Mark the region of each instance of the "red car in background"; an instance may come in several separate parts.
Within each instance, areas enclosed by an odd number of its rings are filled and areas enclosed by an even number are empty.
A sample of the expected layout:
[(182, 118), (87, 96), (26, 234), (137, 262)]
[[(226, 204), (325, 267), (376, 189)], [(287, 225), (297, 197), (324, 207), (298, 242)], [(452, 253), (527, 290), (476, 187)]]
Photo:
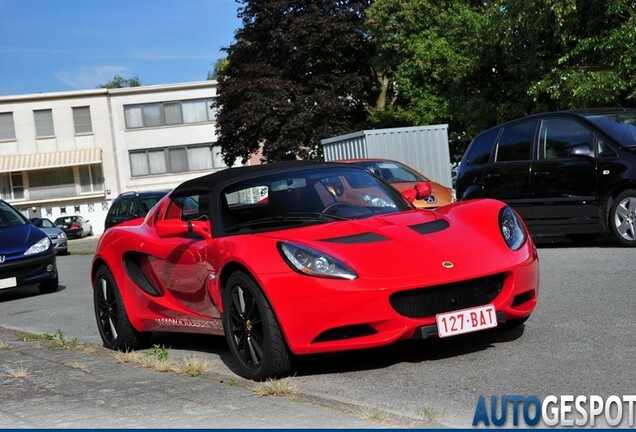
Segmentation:
[(397, 161), (385, 159), (348, 159), (337, 161), (340, 162), (352, 163), (361, 166), (387, 182), (400, 191), (412, 189), (415, 184), (421, 182), (429, 182), (431, 186), (431, 194), (424, 198), (414, 201), (414, 205), (419, 208), (433, 209), (442, 206), (455, 202), (455, 196), (453, 190), (439, 183), (433, 181), (421, 173), (403, 163)]
[(192, 332), (225, 335), (239, 375), (257, 380), (289, 374), (295, 355), (377, 347), (402, 340), (452, 336), (491, 328), (519, 326), (530, 316), (536, 304), (539, 286), (539, 264), (536, 250), (520, 218), (501, 201), (481, 200), (445, 206), (434, 212), (415, 208), (410, 201), (430, 195), (430, 188), (422, 183), (403, 195), (358, 165), (296, 161), (227, 169), (182, 183), (153, 207), (140, 226), (115, 226), (102, 234), (91, 269), (97, 325), (105, 346), (123, 351), (147, 345), (150, 331)]

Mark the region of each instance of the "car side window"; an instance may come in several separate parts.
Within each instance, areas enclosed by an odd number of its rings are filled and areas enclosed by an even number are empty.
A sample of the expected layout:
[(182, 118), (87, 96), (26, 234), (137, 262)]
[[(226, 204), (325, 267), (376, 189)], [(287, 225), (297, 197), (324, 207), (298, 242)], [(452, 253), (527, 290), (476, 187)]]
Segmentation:
[(613, 158), (617, 157), (616, 152), (602, 139), (596, 136), (596, 153), (599, 158)]
[(129, 213), (131, 217), (136, 218), (140, 216), (141, 216), (139, 205), (139, 204), (137, 200), (131, 200), (131, 204)]
[(130, 201), (128, 199), (124, 199), (113, 205), (115, 206), (114, 207), (112, 211), (112, 212), (114, 216), (120, 216), (125, 215)]
[(209, 220), (209, 199), (208, 195), (197, 195), (191, 195), (173, 198), (170, 203), (165, 215), (165, 219), (179, 219), (184, 221), (197, 220)]
[(497, 128), (475, 138), (469, 150), (465, 161), (467, 165), (474, 165), (488, 163), (492, 151), (497, 137), (501, 129)]
[(536, 128), (536, 121), (532, 121), (505, 127), (499, 139), (496, 156), (496, 161), (500, 162), (505, 161), (526, 161), (531, 159), (531, 150)]
[(539, 138), (539, 160), (568, 159), (578, 155), (593, 155), (592, 138), (592, 132), (582, 125), (570, 119), (545, 119), (542, 121)]

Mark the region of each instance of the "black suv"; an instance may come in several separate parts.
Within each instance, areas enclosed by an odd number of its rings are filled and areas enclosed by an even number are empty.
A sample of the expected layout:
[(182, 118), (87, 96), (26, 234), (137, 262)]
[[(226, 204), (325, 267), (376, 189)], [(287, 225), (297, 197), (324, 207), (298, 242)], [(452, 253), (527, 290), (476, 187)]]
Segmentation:
[(636, 246), (636, 109), (590, 109), (538, 114), (511, 121), (487, 130), (473, 139), (460, 164), (456, 186), (458, 200), (486, 197), (502, 200), (517, 210), (533, 234), (565, 234), (574, 241), (589, 241), (600, 234), (610, 232), (624, 245)]
[(105, 230), (120, 223), (145, 216), (154, 205), (170, 191), (167, 190), (156, 190), (158, 191), (127, 192), (120, 194), (113, 202), (107, 214), (105, 221)]

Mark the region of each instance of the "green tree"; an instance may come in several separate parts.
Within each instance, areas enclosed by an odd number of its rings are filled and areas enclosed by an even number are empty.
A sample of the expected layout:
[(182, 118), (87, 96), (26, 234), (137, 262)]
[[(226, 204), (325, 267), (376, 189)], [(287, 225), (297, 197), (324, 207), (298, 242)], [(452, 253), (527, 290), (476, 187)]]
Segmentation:
[(219, 141), (226, 163), (231, 164), (238, 158), (247, 159), (263, 145), (263, 158), (267, 161), (320, 158), (321, 154), (320, 139), (362, 128), (365, 123), (373, 85), (369, 71), (373, 50), (365, 29), (365, 11), (372, 0), (238, 0), (242, 6), (239, 11), (243, 27), (237, 31), (235, 42), (226, 49), (228, 62), (219, 75), (217, 125), (219, 129)]
[(438, 123), (450, 123), (452, 131), (465, 131), (466, 121), (463, 117), (466, 111), (467, 81), (477, 66), (480, 53), (480, 34), (484, 19), (483, 7), (480, 2), (432, 0), (376, 0), (368, 11), (368, 30), (378, 50), (373, 67), (379, 84), (383, 83), (381, 98), (371, 110), (371, 120), (373, 124), (384, 127), (408, 125), (424, 125)]
[(125, 78), (119, 75), (115, 75), (113, 79), (104, 84), (101, 85), (97, 88), (106, 88), (110, 89), (117, 88), (134, 87), (141, 86), (141, 82), (137, 75), (130, 78)]
[(634, 106), (636, 102), (636, 4), (631, 0), (609, 0), (602, 2), (595, 0), (551, 0), (547, 2), (556, 16), (562, 49), (557, 60), (543, 76), (532, 84), (529, 91), (535, 100), (548, 99), (558, 109), (603, 106)]
[(208, 72), (207, 79), (208, 80), (218, 80), (219, 77), (221, 73), (227, 66), (228, 61), (227, 58), (223, 57), (216, 60), (210, 72)]

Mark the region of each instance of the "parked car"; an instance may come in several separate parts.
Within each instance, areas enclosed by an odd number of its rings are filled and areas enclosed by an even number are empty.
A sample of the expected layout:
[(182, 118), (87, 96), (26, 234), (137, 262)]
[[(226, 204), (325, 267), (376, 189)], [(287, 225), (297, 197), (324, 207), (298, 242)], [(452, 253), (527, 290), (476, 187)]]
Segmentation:
[(432, 189), (431, 195), (423, 199), (414, 201), (415, 207), (432, 209), (452, 203), (455, 199), (453, 190), (438, 183), (432, 181), (424, 175), (412, 168), (398, 161), (382, 159), (351, 159), (338, 161), (343, 162), (353, 163), (361, 166), (389, 183), (394, 187), (400, 191), (412, 189), (415, 184), (419, 182), (430, 182)]
[(457, 197), (462, 200), (485, 197), (495, 198), (506, 202), (520, 214), (532, 234), (564, 234), (576, 241), (589, 241), (601, 234), (612, 233), (622, 245), (636, 246), (636, 231), (633, 224), (636, 219), (636, 109), (590, 109), (538, 114), (508, 122), (485, 131), (473, 139), (461, 162), (457, 182)]
[(425, 184), (401, 193), (361, 167), (352, 164), (293, 161), (228, 169), (184, 182), (152, 208), (141, 225), (111, 227), (102, 236), (91, 268), (96, 322), (105, 347), (127, 351), (147, 344), (149, 331), (193, 332), (225, 335), (241, 376), (256, 380), (289, 374), (294, 355), (378, 347), (402, 340), (452, 336), (499, 326), (518, 326), (530, 316), (536, 304), (539, 285), (539, 268), (536, 250), (518, 215), (501, 201), (483, 200), (449, 205), (433, 211), (414, 208), (410, 202), (431, 192)]
[(41, 293), (51, 293), (58, 290), (58, 274), (56, 264), (56, 257), (51, 240), (43, 231), (35, 226), (21, 213), (7, 202), (0, 200), (0, 290), (23, 287), (37, 284)]
[(54, 224), (64, 231), (68, 238), (82, 238), (86, 236), (93, 236), (93, 229), (90, 221), (78, 215), (71, 216), (63, 216), (56, 219)]
[(155, 190), (153, 191), (129, 192), (122, 193), (114, 200), (107, 214), (105, 221), (105, 230), (115, 225), (135, 219), (145, 217), (149, 210), (162, 198), (170, 191), (166, 190)]
[(31, 223), (42, 230), (48, 235), (52, 242), (54, 247), (55, 252), (59, 254), (68, 254), (68, 246), (67, 237), (63, 230), (56, 226), (53, 222), (46, 218), (39, 218), (31, 218)]

